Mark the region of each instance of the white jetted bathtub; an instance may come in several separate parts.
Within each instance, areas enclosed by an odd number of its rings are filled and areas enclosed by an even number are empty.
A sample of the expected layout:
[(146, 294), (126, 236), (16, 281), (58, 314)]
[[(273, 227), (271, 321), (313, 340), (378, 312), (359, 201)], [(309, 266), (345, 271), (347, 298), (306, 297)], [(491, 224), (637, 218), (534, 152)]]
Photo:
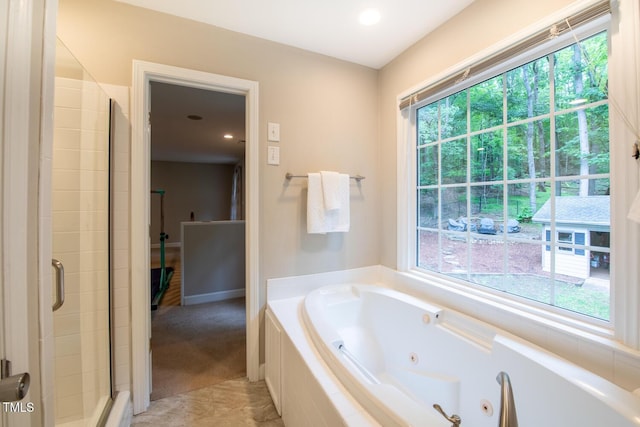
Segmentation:
[(640, 397), (529, 343), (470, 318), (427, 303), (402, 293), (373, 285), (328, 285), (311, 292), (304, 300), (303, 317), (312, 340), (327, 364), (354, 398), (383, 426), (452, 426), (451, 422), (435, 409), (436, 404), (450, 417), (454, 414), (460, 417), (462, 426), (478, 427), (491, 426), (521, 427), (586, 426), (640, 426)]

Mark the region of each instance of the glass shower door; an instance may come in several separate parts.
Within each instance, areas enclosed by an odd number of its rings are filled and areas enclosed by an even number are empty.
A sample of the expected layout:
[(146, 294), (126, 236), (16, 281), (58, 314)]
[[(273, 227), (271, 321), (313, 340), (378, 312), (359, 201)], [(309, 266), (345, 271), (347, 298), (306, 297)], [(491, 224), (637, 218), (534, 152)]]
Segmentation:
[(54, 313), (55, 367), (55, 421), (57, 426), (92, 426), (102, 424), (112, 402), (110, 332), (110, 274), (109, 214), (110, 110), (108, 97), (59, 40), (57, 46), (55, 91), (52, 196), (53, 258), (62, 263), (64, 270), (64, 303)]

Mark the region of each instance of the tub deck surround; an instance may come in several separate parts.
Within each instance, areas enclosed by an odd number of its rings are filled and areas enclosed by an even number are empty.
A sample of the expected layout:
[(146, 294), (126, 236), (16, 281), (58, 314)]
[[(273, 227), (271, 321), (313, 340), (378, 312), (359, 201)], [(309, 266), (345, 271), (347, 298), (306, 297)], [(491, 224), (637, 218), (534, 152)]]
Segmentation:
[[(380, 426), (350, 395), (339, 380), (335, 377), (314, 346), (312, 346), (303, 325), (301, 309), (304, 297), (296, 296), (289, 297), (268, 302), (266, 328), (269, 329), (269, 319), (274, 319), (282, 335), (279, 341), (280, 346), (274, 352), (280, 356), (277, 360), (269, 360), (275, 349), (269, 349), (269, 339), (266, 345), (266, 364), (277, 364), (281, 366), (282, 378), (276, 379), (270, 378), (270, 367), (266, 367), (265, 381), (285, 425), (328, 426)], [(281, 383), (281, 389), (273, 389), (273, 383)]]
[[(327, 404), (338, 414), (339, 424), (364, 426), (377, 425), (406, 425), (447, 426), (452, 425), (431, 407), (437, 402), (448, 415), (457, 414), (462, 418), (462, 425), (497, 426), (500, 407), (500, 386), (496, 380), (497, 373), (504, 371), (510, 375), (520, 425), (640, 426), (640, 397), (598, 376), (530, 343), (494, 327), (457, 312), (393, 290), (394, 284), (379, 286), (381, 277), (385, 282), (395, 275), (383, 268), (373, 267), (347, 272), (348, 279), (341, 283), (339, 274), (333, 273), (271, 281), (267, 284), (268, 314), (280, 327), (283, 340), (290, 342), (296, 357), (306, 365), (309, 376), (300, 382), (282, 381), (281, 396), (283, 420), (295, 419), (296, 408), (289, 404), (286, 394), (295, 394), (299, 400), (310, 390), (309, 399), (320, 401), (319, 393), (325, 394)], [(332, 425), (319, 415), (326, 408), (319, 410), (318, 416), (306, 415), (310, 425)], [(287, 345), (280, 347), (283, 376), (289, 368)], [(275, 362), (267, 356), (267, 365)]]

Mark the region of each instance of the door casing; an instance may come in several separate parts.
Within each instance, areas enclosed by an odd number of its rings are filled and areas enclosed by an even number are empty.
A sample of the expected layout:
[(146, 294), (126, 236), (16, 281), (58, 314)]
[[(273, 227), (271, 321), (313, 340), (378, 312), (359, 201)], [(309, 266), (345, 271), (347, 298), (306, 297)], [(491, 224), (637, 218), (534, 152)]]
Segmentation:
[(246, 320), (247, 376), (250, 382), (260, 380), (259, 345), (259, 264), (258, 255), (259, 223), (258, 100), (258, 82), (166, 65), (134, 60), (133, 65), (132, 110), (131, 179), (130, 201), (131, 217), (130, 238), (131, 242), (132, 330), (132, 379), (134, 414), (145, 412), (150, 402), (150, 336), (151, 326), (149, 305), (150, 283), (149, 255), (150, 251), (149, 233), (150, 217), (150, 132), (149, 123), (150, 101), (150, 82), (154, 81), (215, 91), (244, 95), (246, 100), (246, 114), (245, 121), (247, 130), (246, 145), (246, 254)]

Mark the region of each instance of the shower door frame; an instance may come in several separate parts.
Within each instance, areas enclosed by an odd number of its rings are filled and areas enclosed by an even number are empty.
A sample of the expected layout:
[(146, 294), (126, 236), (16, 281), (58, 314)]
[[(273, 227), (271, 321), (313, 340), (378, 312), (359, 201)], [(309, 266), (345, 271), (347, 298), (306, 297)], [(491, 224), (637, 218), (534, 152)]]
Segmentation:
[(9, 0), (0, 14), (4, 24), (1, 37), (4, 47), (1, 54), (0, 88), (0, 120), (2, 131), (0, 138), (0, 226), (2, 231), (0, 239), (1, 268), (0, 289), (3, 293), (1, 332), (3, 345), (1, 357), (11, 360), (13, 373), (30, 372), (31, 386), (23, 403), (32, 402), (34, 412), (0, 412), (0, 424), (27, 426), (41, 424), (53, 407), (47, 391), (52, 379), (47, 374), (48, 365), (40, 353), (41, 347), (52, 343), (46, 334), (47, 304), (51, 303), (50, 273), (51, 259), (47, 252), (46, 222), (40, 209), (44, 196), (40, 172), (52, 140), (51, 119), (47, 113), (52, 111), (53, 97), (53, 66), (55, 62), (55, 23), (57, 12), (57, 0), (35, 1)]

